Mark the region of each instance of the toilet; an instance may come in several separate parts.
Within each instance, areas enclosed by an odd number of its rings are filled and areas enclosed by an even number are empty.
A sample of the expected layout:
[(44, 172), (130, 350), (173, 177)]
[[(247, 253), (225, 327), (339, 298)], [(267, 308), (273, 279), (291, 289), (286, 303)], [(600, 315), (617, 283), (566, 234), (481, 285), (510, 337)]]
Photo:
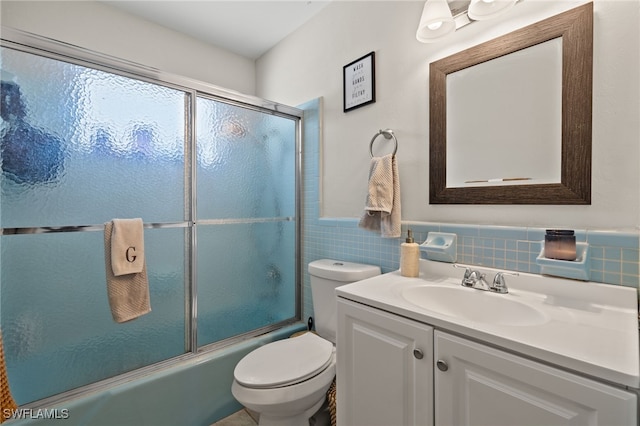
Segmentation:
[(316, 333), (307, 332), (299, 336), (273, 342), (263, 346), (246, 355), (237, 365), (234, 371), (234, 380), (232, 386), (232, 394), (243, 406), (259, 414), (259, 425), (300, 426), (309, 424), (309, 419), (318, 411), (325, 401), (326, 393), (335, 376), (335, 343), (337, 323), (337, 304), (335, 292), (336, 287), (381, 274), (380, 268), (376, 266), (325, 259), (321, 259), (310, 263), (308, 267), (311, 283)]

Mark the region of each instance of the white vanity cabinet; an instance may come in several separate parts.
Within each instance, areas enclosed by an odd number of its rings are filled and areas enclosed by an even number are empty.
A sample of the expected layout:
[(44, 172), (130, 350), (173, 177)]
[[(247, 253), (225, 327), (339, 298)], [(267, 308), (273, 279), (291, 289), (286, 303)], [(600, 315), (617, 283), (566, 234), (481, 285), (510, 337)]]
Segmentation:
[(610, 386), (462, 338), (444, 332), (434, 331), (435, 424), (439, 426), (452, 425), (524, 425), (537, 426), (541, 425), (628, 426), (637, 425), (636, 395), (632, 393)]
[(338, 307), (337, 360), (337, 409), (338, 425), (365, 426), (415, 425), (424, 426), (433, 426), (433, 327), (347, 300), (339, 299)]
[(429, 325), (340, 297), (338, 302), (337, 365), (337, 404), (338, 426), (381, 425), (460, 426), (527, 426), (554, 425), (591, 426), (633, 426), (638, 424), (637, 394), (495, 348), (433, 328)]

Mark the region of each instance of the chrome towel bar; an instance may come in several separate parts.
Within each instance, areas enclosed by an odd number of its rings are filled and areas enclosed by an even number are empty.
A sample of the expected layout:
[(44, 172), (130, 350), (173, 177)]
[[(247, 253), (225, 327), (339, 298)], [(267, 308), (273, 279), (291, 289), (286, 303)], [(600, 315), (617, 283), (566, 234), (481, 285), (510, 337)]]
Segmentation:
[(393, 132), (394, 131), (390, 129), (386, 129), (384, 130), (380, 130), (375, 134), (371, 140), (369, 150), (370, 150), (370, 154), (372, 158), (374, 157), (373, 152), (373, 145), (375, 140), (381, 135), (383, 135), (387, 140), (389, 139), (393, 139), (395, 143), (394, 152), (391, 154), (395, 156), (398, 148), (398, 142)]
[[(192, 227), (197, 224), (202, 225), (218, 225), (247, 224), (277, 222), (288, 222), (295, 221), (296, 217), (285, 217), (249, 218), (227, 219), (209, 219), (199, 220), (195, 223), (190, 221), (176, 222), (144, 223), (144, 229), (185, 228)], [(104, 231), (104, 224), (94, 224), (92, 225), (58, 226), (30, 227), (10, 228), (0, 228), (0, 235), (11, 235), (34, 234), (74, 232), (97, 231)]]
[[(93, 225), (79, 225), (67, 226), (35, 227), (7, 228), (0, 228), (0, 235), (40, 234), (49, 233), (81, 232), (92, 231), (104, 231), (104, 224), (95, 224)], [(144, 223), (143, 227), (147, 229), (180, 228), (186, 228), (192, 225), (190, 222), (184, 221), (186, 222), (175, 222), (153, 223)]]

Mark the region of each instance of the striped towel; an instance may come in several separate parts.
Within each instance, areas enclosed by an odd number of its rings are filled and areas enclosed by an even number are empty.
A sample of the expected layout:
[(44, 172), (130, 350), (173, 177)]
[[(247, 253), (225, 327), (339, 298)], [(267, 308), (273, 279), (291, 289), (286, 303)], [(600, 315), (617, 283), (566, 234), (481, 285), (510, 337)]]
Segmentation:
[(361, 228), (380, 233), (383, 238), (397, 238), (401, 236), (401, 215), (400, 186), (397, 162), (394, 155), (390, 154), (382, 157), (375, 157), (371, 158), (368, 186), (368, 190), (364, 213), (359, 223)]

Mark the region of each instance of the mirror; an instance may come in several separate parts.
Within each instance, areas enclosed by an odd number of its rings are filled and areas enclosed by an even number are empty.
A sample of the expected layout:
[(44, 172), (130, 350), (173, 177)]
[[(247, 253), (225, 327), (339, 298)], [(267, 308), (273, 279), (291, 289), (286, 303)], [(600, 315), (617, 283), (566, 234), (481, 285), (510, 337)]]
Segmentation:
[[(506, 180), (512, 184), (561, 183), (561, 92), (562, 43), (560, 37), (447, 75), (447, 124), (446, 187), (459, 187), (501, 185)], [(492, 148), (488, 151), (484, 143), (478, 143), (477, 135), (481, 135), (481, 141), (490, 142)], [(490, 98), (491, 108), (486, 107)]]
[(430, 204), (591, 204), (591, 124), (593, 36), (593, 3), (588, 3), (576, 8), (437, 61), (430, 64)]

